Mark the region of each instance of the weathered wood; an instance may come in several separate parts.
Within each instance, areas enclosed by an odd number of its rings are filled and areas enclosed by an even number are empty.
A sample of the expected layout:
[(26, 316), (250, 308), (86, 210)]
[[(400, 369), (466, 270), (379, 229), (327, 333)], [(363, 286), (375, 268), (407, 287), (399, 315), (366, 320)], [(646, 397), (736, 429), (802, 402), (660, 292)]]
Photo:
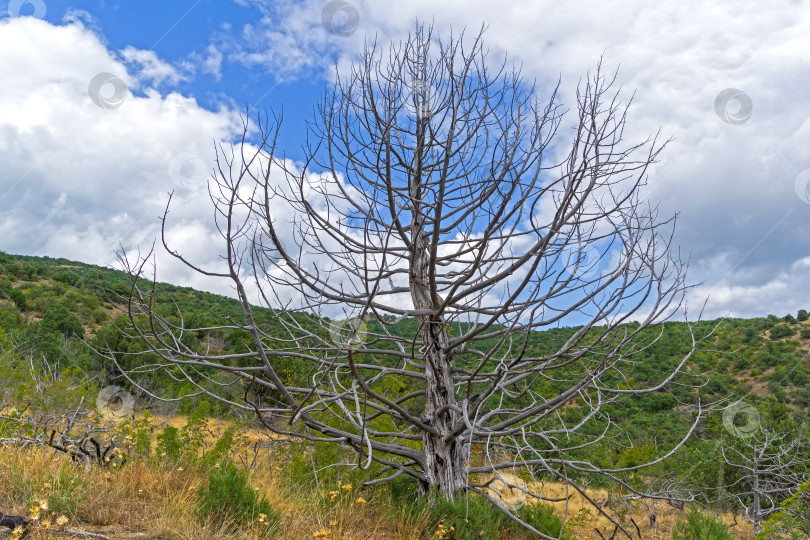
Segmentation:
[(631, 516), (630, 520), (635, 527), (637, 531), (638, 536), (640, 540), (642, 539), (642, 535), (640, 529), (640, 528), (633, 518)]
[(18, 528), (23, 528), (23, 535), (19, 538), (24, 539), (31, 533), (28, 529), (30, 521), (21, 516), (16, 516), (10, 515), (0, 512), (0, 526), (10, 528), (12, 531)]

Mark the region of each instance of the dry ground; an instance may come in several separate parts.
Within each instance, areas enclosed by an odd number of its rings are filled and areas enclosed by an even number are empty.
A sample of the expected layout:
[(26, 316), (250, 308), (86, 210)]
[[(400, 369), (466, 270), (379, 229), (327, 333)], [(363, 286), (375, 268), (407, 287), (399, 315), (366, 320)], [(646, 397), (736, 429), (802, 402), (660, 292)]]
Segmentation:
[[(188, 540), (256, 540), (270, 538), (296, 540), (313, 537), (319, 531), (327, 532), (329, 539), (417, 539), (436, 538), (436, 532), (426, 517), (407, 517), (401, 509), (395, 507), (379, 489), (354, 487), (334, 503), (323, 504), (324, 498), (297, 484), (284, 468), (289, 446), (280, 440), (268, 450), (254, 444), (267, 436), (256, 430), (249, 430), (233, 455), (234, 462), (252, 466), (251, 485), (265, 496), (281, 517), (273, 530), (258, 522), (237, 533), (231, 533), (227, 523), (200, 523), (193, 514), (197, 491), (206, 480), (204, 473), (179, 467), (168, 469), (133, 461), (120, 469), (84, 471), (63, 455), (48, 449), (21, 449), (0, 446), (0, 510), (13, 515), (30, 515), (30, 502), (47, 498), (63, 501), (60, 508), (51, 507), (40, 514), (52, 523), (62, 514), (71, 520), (64, 528), (103, 534), (113, 539)], [(597, 529), (608, 538), (614, 526), (578, 493), (566, 492), (564, 484), (538, 485), (544, 496), (555, 498), (569, 496), (567, 508), (564, 502), (555, 504), (558, 515), (565, 513), (568, 525), (577, 538), (600, 540)], [(658, 531), (651, 530), (647, 507), (637, 503), (630, 503), (620, 508), (607, 508), (623, 515), (629, 531), (635, 529), (630, 518), (638, 525), (642, 539), (669, 539), (675, 522), (684, 515), (683, 511), (659, 502), (652, 507), (658, 518)], [(753, 529), (742, 519), (725, 514), (722, 518), (740, 540), (754, 540)], [(521, 501), (521, 493), (496, 481), (492, 485), (492, 493), (513, 504)], [(48, 530), (31, 535), (32, 540), (51, 538), (79, 538), (60, 531)], [(208, 424), (210, 442), (225, 430), (226, 424), (212, 419)], [(183, 426), (185, 418), (159, 418), (154, 420), (155, 432), (163, 425)], [(589, 496), (598, 501), (608, 501), (610, 493), (603, 490), (589, 490)], [(517, 476), (503, 473), (509, 483), (521, 483)], [(9, 538), (9, 533), (0, 532), (0, 539)], [(365, 499), (365, 503), (355, 504), (358, 497)], [(325, 496), (331, 487), (322, 490)]]

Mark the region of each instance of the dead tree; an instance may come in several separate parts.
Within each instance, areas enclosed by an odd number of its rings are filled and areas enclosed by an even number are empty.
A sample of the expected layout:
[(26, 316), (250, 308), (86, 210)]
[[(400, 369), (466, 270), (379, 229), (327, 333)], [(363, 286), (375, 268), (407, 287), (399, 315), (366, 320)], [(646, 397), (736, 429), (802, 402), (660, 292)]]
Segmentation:
[(0, 446), (35, 447), (47, 447), (69, 456), (71, 460), (88, 468), (95, 465), (105, 468), (114, 463), (121, 465), (126, 462), (126, 456), (117, 445), (109, 427), (92, 422), (87, 418), (91, 411), (81, 408), (81, 402), (75, 410), (59, 414), (50, 414), (42, 412), (30, 411), (24, 408), (20, 410), (4, 402), (0, 402), (0, 420), (15, 428), (4, 437), (0, 437)]
[[(612, 78), (599, 67), (579, 86), (571, 131), (559, 132), (565, 118), (554, 87), (545, 103), (517, 71), (489, 67), (481, 34), (438, 39), (419, 25), (407, 40), (384, 49), (368, 43), (361, 62), (341, 74), (318, 106), (303, 164), (283, 159), (277, 150), (278, 116), (259, 115), (258, 141), (246, 119), (241, 144), (217, 147), (217, 163), (209, 189), (222, 242), (222, 267), (203, 268), (174, 248), (166, 237), (167, 205), (162, 243), (169, 253), (199, 273), (229, 281), (242, 306), (242, 317), (222, 316), (219, 324), (197, 329), (157, 313), (157, 293), (137, 278), (154, 279), (147, 255), (120, 259), (133, 278), (127, 307), (136, 332), (159, 357), (154, 369), (172, 368), (172, 374), (233, 407), (287, 422), (267, 424), (276, 433), (351, 446), (361, 468), (376, 462), (391, 470), (379, 483), (404, 474), (415, 480), (424, 494), (438, 493), (450, 500), (464, 491), (480, 493), (526, 527), (518, 511), (484, 488), (488, 478), (513, 468), (558, 479), (588, 497), (569, 473), (605, 475), (631, 489), (621, 476), (642, 466), (610, 469), (589, 462), (586, 448), (623, 436), (604, 406), (622, 398), (668, 390), (690, 358), (691, 350), (650, 386), (628, 384), (622, 372), (657, 335), (650, 327), (684, 310), (685, 266), (669, 251), (674, 219), (659, 219), (657, 209), (643, 201), (640, 192), (648, 170), (664, 146), (656, 137), (632, 143), (625, 140), (627, 109)], [(185, 332), (243, 332), (247, 352), (214, 354), (183, 345)], [(244, 387), (244, 396), (214, 392), (201, 383), (212, 369), (227, 374)], [(572, 324), (580, 326), (552, 350), (539, 350), (537, 331)], [(290, 381), (281, 375), (277, 363), (285, 359), (306, 366), (306, 381)], [(501, 480), (527, 497), (544, 498), (534, 484), (517, 485), (505, 476)], [(578, 421), (565, 420), (573, 406), (584, 413)], [(700, 418), (700, 407), (692, 425), (684, 429), (684, 441)], [(700, 341), (689, 325), (693, 351)]]
[(745, 517), (753, 524), (757, 533), (769, 516), (780, 510), (780, 503), (795, 494), (802, 483), (808, 479), (808, 465), (810, 465), (810, 446), (803, 432), (783, 432), (759, 425), (756, 429), (739, 438), (723, 438), (720, 442), (720, 457), (722, 465), (729, 471), (725, 474), (734, 481), (722, 487), (718, 500), (733, 500), (743, 509)]

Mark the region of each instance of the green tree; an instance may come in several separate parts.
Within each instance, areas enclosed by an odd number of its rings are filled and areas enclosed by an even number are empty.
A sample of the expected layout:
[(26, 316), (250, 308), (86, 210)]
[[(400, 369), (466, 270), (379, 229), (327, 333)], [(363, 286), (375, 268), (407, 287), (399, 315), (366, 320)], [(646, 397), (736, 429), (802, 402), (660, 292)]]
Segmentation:
[(771, 339), (780, 339), (794, 336), (796, 333), (796, 329), (791, 327), (786, 324), (778, 324), (771, 328), (770, 333)]
[(23, 291), (17, 288), (11, 288), (8, 292), (9, 297), (15, 304), (20, 311), (25, 311), (29, 309), (29, 305), (26, 297)]
[(5, 329), (7, 330), (17, 328), (22, 324), (22, 319), (18, 310), (15, 306), (4, 305), (0, 307), (0, 329)]
[(73, 314), (62, 304), (58, 304), (47, 311), (43, 319), (43, 326), (49, 330), (58, 332), (69, 338), (74, 336), (80, 338), (84, 338), (84, 330), (78, 318)]

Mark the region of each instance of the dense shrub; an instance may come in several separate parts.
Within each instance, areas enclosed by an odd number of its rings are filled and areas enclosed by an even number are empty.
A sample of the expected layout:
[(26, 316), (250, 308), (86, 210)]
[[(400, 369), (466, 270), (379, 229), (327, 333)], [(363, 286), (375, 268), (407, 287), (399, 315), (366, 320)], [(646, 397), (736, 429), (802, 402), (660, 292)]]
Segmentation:
[(48, 310), (43, 319), (42, 323), (45, 328), (52, 331), (58, 331), (68, 338), (74, 336), (81, 338), (85, 335), (80, 320), (68, 310), (65, 306), (60, 304)]
[(20, 311), (25, 311), (30, 308), (25, 295), (20, 289), (15, 288), (11, 288), (8, 292), (9, 297), (15, 304)]
[(247, 524), (253, 522), (259, 522), (273, 524), (278, 520), (279, 516), (264, 497), (251, 488), (248, 482), (248, 473), (228, 461), (211, 468), (209, 475), (209, 483), (199, 490), (196, 512), (200, 519), (230, 520), (239, 524)]
[[(432, 503), (426, 498), (417, 497), (415, 484), (407, 479), (402, 478), (389, 483), (389, 489), (394, 503), (403, 509), (408, 514), (414, 516), (427, 516), (428, 526), (442, 532), (436, 535), (448, 540), (474, 540), (483, 539), (496, 540), (506, 537), (511, 538), (532, 539), (537, 537), (518, 524), (485, 499), (476, 495), (460, 496), (454, 501), (449, 501), (437, 494)], [(542, 503), (534, 503), (521, 507), (518, 511), (520, 518), (545, 535), (564, 540), (574, 540), (574, 536), (567, 530), (563, 530), (562, 520), (550, 505)]]
[(685, 519), (678, 520), (672, 532), (672, 540), (736, 540), (736, 537), (731, 534), (726, 525), (707, 514), (702, 513), (693, 507), (688, 513)]
[(770, 335), (771, 339), (780, 339), (794, 336), (796, 333), (796, 329), (789, 326), (785, 324), (779, 324), (772, 327), (770, 331)]
[(807, 386), (810, 382), (810, 376), (804, 369), (799, 366), (792, 373), (790, 379), (790, 383), (794, 386), (798, 387), (802, 387)]
[(573, 537), (569, 531), (562, 531), (563, 527), (563, 523), (561, 519), (550, 505), (542, 503), (535, 503), (524, 507), (521, 511), (521, 516), (526, 522), (545, 535), (564, 540), (573, 540)]
[(16, 306), (6, 305), (0, 305), (0, 329), (4, 329), (8, 330), (18, 328), (23, 322), (18, 309)]
[(179, 430), (173, 426), (166, 426), (156, 438), (157, 442), (156, 451), (158, 459), (172, 466), (178, 463), (180, 460), (183, 448), (179, 435)]

